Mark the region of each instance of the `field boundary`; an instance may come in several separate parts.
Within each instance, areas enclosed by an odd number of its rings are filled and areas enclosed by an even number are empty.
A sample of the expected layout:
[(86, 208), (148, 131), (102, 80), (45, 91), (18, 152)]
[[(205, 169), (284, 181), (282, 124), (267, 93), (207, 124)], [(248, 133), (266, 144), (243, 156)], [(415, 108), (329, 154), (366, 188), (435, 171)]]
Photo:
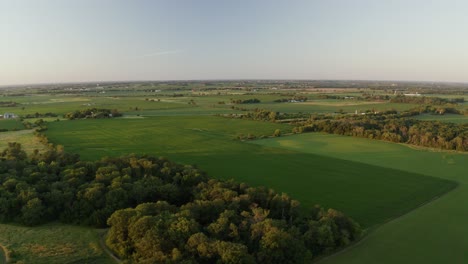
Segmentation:
[(369, 235), (385, 225), (399, 220), (404, 217), (417, 210), (421, 208), (429, 205), (459, 188), (460, 183), (456, 181), (454, 187), (443, 193), (434, 197), (433, 198), (422, 203), (413, 209), (398, 216), (394, 218), (386, 220), (380, 224), (370, 227), (364, 231), (364, 235), (359, 239), (352, 243), (348, 246), (341, 249), (329, 255), (321, 257), (313, 261), (313, 263), (320, 263), (325, 260), (332, 257), (339, 255), (349, 250), (354, 248), (362, 243), (368, 239)]

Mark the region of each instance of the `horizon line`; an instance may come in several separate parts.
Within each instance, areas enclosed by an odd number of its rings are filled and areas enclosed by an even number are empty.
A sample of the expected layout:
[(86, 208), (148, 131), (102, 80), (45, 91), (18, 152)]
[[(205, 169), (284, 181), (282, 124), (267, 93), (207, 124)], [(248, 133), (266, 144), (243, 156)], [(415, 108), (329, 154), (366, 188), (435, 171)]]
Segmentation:
[(418, 83), (432, 83), (459, 84), (468, 85), (468, 81), (451, 81), (429, 80), (405, 80), (383, 79), (320, 79), (298, 78), (228, 78), (208, 78), (204, 79), (169, 79), (153, 80), (149, 79), (147, 80), (142, 79), (138, 80), (102, 80), (80, 81), (49, 82), (26, 83), (14, 84), (0, 84), (0, 88), (11, 87), (38, 86), (45, 85), (89, 84), (121, 83), (126, 83), (161, 82), (183, 82), (224, 81), (342, 81), (371, 82), (383, 82)]

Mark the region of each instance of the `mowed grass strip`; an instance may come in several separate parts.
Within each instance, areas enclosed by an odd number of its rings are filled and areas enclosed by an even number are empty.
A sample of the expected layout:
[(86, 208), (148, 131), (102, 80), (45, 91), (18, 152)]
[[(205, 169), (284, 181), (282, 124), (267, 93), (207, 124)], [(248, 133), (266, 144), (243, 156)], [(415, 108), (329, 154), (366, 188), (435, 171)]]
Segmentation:
[(6, 224), (0, 224), (0, 242), (9, 252), (11, 262), (44, 264), (53, 263), (115, 263), (104, 251), (100, 246), (99, 241), (100, 237), (97, 231), (91, 228), (90, 228), (53, 223), (36, 227), (28, 227)]
[(271, 135), (276, 128), (287, 132), (292, 127), (271, 123), (229, 119), (218, 117), (190, 116), (188, 117), (156, 117), (140, 119), (82, 120), (50, 123), (46, 133), (51, 142), (64, 145), (67, 151), (79, 153), (85, 159), (95, 159), (105, 156), (116, 156), (131, 153), (146, 153), (154, 155), (165, 156), (177, 161), (190, 164), (196, 164), (212, 176), (227, 179), (231, 178), (254, 185), (264, 185), (287, 193), (307, 206), (312, 206), (317, 203), (344, 211), (366, 227), (380, 223), (406, 212), (437, 195), (445, 192), (454, 187), (454, 183), (413, 173), (312, 154), (288, 149), (252, 144), (232, 139), (239, 134)]

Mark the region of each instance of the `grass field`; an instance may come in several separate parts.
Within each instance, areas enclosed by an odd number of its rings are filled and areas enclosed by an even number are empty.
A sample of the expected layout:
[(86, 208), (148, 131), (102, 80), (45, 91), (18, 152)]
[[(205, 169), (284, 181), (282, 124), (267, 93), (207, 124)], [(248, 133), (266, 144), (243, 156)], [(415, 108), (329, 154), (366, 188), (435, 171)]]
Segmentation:
[(345, 103), (342, 99), (338, 102), (334, 100), (321, 100), (317, 101), (310, 101), (302, 103), (264, 103), (245, 106), (248, 108), (260, 108), (274, 111), (289, 112), (318, 113), (333, 113), (342, 110), (348, 113), (354, 113), (357, 109), (359, 113), (368, 110), (373, 110), (377, 111), (392, 110), (392, 109), (400, 111), (407, 110), (418, 106), (414, 104), (386, 103), (373, 102), (364, 102), (354, 101)]
[(99, 244), (99, 232), (90, 228), (66, 225), (54, 223), (35, 227), (28, 227), (5, 224), (0, 224), (0, 244), (6, 247), (11, 258), (10, 263), (14, 263), (15, 260), (19, 263), (35, 263), (39, 264), (58, 263), (116, 263), (109, 258)]
[(45, 150), (46, 146), (40, 142), (34, 135), (34, 130), (19, 130), (21, 131), (16, 131), (0, 132), (0, 152), (7, 147), (9, 142), (17, 142), (21, 144), (23, 149), (28, 153), (32, 153), (36, 149), (40, 150)]
[(135, 112), (135, 108), (147, 110), (159, 110), (181, 108), (188, 108), (193, 107), (185, 102), (180, 100), (171, 98), (158, 102), (146, 101), (144, 97), (102, 97), (90, 96), (88, 97), (72, 95), (62, 95), (58, 96), (48, 95), (35, 95), (37, 96), (17, 97), (12, 97), (7, 99), (21, 103), (15, 107), (0, 107), (0, 112), (11, 112), (20, 115), (33, 114), (37, 112), (42, 113), (52, 112), (61, 115), (69, 112), (82, 109), (95, 108), (100, 108), (117, 109), (122, 112)]
[(467, 173), (468, 155), (448, 152), (438, 152), (415, 150), (404, 145), (334, 135), (316, 134), (312, 133), (276, 139), (257, 140), (258, 144), (317, 154), (384, 167), (425, 174), (431, 176), (458, 182), (460, 186), (444, 196), (374, 230), (358, 244), (320, 262), (326, 264), (383, 263), (466, 263), (468, 259), (468, 227), (465, 222), (468, 217), (468, 209), (465, 205), (468, 198), (468, 182)]
[(233, 139), (236, 135), (249, 133), (271, 135), (276, 128), (280, 128), (285, 133), (292, 127), (271, 123), (229, 119), (217, 117), (190, 116), (188, 117), (157, 117), (133, 119), (95, 120), (81, 120), (50, 123), (46, 134), (51, 142), (64, 145), (67, 151), (78, 153), (85, 159), (95, 159), (105, 155), (112, 156), (134, 153), (145, 153), (166, 156), (177, 161), (190, 164), (196, 164), (213, 176), (227, 179), (232, 178), (255, 185), (264, 185), (288, 193), (309, 207), (317, 203), (327, 207), (333, 207), (345, 212), (367, 227), (380, 223), (405, 212), (441, 193), (453, 188), (453, 183), (413, 173), (390, 169), (298, 151), (241, 142)]
[(468, 116), (451, 114), (440, 115), (436, 115), (424, 114), (425, 115), (420, 115), (415, 117), (416, 119), (423, 120), (435, 120), (443, 122), (462, 123), (468, 123)]
[(0, 119), (0, 129), (15, 130), (25, 129), (24, 128), (24, 126), (21, 121), (20, 121), (16, 119)]

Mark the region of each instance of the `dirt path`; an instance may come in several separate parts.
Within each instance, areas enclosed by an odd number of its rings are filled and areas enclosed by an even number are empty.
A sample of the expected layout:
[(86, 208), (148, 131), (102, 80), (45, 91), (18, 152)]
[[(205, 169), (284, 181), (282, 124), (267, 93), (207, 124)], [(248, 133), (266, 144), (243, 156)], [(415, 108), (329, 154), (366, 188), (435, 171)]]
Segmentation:
[[(105, 241), (105, 236), (107, 232), (106, 230), (106, 232), (102, 232), (102, 234), (100, 236), (99, 242), (101, 247), (106, 253), (107, 254), (113, 259), (114, 259), (116, 263), (122, 263), (122, 260), (121, 260), (106, 246)], [(1, 260), (0, 262), (1, 264)]]
[(5, 250), (4, 246), (0, 245), (0, 264), (4, 264), (8, 263), (8, 259), (6, 253), (6, 248)]

